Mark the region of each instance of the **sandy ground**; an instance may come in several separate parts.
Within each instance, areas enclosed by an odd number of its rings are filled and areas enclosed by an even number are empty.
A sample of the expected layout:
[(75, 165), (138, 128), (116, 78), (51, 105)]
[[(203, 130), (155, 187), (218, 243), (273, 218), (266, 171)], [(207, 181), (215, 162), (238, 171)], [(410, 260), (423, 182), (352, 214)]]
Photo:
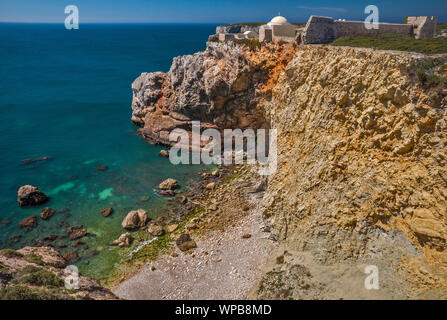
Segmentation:
[[(179, 256), (165, 255), (154, 262), (146, 264), (134, 275), (117, 286), (113, 291), (118, 297), (125, 299), (245, 299), (259, 279), (266, 264), (269, 254), (275, 248), (276, 243), (269, 239), (269, 234), (266, 230), (258, 205), (263, 194), (250, 195), (251, 209), (236, 219), (232, 225), (228, 225), (224, 230), (215, 230), (211, 231), (200, 238), (195, 237), (197, 247), (192, 254), (185, 254), (175, 247), (175, 251)], [(230, 213), (226, 210), (241, 210), (236, 205), (224, 197), (220, 203), (226, 203), (226, 207), (223, 213)], [(248, 234), (252, 236), (249, 238), (242, 238)], [(247, 190), (249, 186), (245, 186)]]

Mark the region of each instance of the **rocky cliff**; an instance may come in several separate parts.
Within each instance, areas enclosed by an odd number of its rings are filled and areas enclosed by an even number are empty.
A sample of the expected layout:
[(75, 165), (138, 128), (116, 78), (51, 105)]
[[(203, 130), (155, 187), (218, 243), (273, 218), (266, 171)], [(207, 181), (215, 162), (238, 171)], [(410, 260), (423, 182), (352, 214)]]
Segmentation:
[[(167, 136), (174, 127), (189, 128), (192, 120), (200, 120), (210, 126), (220, 128), (249, 128), (270, 127), (278, 129), (278, 171), (269, 177), (263, 201), (264, 218), (273, 228), (283, 250), (274, 260), (254, 293), (257, 298), (415, 298), (422, 297), (447, 298), (447, 207), (446, 134), (446, 57), (427, 57), (415, 54), (323, 46), (264, 46), (252, 49), (241, 45), (209, 43), (207, 50), (194, 55), (175, 58), (169, 73), (143, 73), (133, 84), (132, 120), (139, 126), (143, 137), (152, 142), (170, 145)], [(365, 293), (363, 268), (367, 265), (376, 265), (380, 270), (382, 290), (376, 296)]]
[(139, 131), (144, 139), (150, 142), (167, 145), (171, 145), (169, 138), (169, 132), (175, 128), (191, 129), (191, 120), (200, 120), (202, 128), (212, 127), (220, 129), (229, 128), (258, 128), (266, 126), (264, 112), (260, 105), (260, 100), (269, 94), (269, 87), (295, 53), (295, 48), (287, 47), (263, 46), (259, 51), (249, 50), (244, 46), (227, 43), (222, 44), (209, 42), (206, 50), (195, 54), (175, 58), (168, 73), (144, 73), (132, 83), (133, 94), (132, 109), (132, 121), (137, 125), (142, 127)]

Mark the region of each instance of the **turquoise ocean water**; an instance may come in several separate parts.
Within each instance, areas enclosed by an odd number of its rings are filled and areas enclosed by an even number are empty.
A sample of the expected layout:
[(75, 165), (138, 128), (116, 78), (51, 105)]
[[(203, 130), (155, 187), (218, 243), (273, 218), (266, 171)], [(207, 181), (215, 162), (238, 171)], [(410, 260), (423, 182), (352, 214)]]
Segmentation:
[[(196, 179), (201, 168), (197, 166), (172, 166), (167, 159), (158, 157), (160, 147), (150, 146), (139, 138), (131, 121), (131, 83), (142, 72), (167, 71), (174, 56), (193, 53), (204, 49), (208, 35), (214, 33), (215, 25), (199, 24), (81, 24), (79, 30), (65, 30), (63, 24), (16, 24), (0, 23), (0, 219), (0, 248), (19, 248), (41, 240), (47, 234), (64, 235), (63, 222), (71, 225), (82, 224), (95, 236), (82, 239), (88, 245), (78, 248), (82, 259), (76, 263), (88, 275), (99, 276), (109, 270), (119, 257), (119, 249), (108, 245), (124, 231), (119, 225), (128, 211), (140, 208), (146, 209), (151, 217), (165, 214), (166, 198), (155, 195), (154, 188), (163, 180), (170, 177), (177, 179), (185, 187)], [(18, 187), (26, 184), (34, 185), (51, 196), (51, 200), (41, 207), (19, 208), (16, 200)], [(38, 226), (25, 234), (16, 226), (20, 220), (31, 215), (38, 215), (45, 205), (60, 211), (47, 221), (38, 220)], [(54, 160), (23, 164), (22, 159), (50, 156)], [(99, 210), (112, 206), (115, 212), (108, 218), (101, 217)], [(69, 247), (59, 250), (63, 253), (74, 249), (68, 239), (60, 239), (53, 244), (65, 243)], [(11, 242), (10, 237), (17, 234), (23, 235), (18, 242)], [(109, 167), (106, 171), (95, 170), (101, 164)], [(151, 197), (147, 202), (140, 199), (145, 196)], [(95, 250), (100, 251), (98, 255), (91, 254)]]

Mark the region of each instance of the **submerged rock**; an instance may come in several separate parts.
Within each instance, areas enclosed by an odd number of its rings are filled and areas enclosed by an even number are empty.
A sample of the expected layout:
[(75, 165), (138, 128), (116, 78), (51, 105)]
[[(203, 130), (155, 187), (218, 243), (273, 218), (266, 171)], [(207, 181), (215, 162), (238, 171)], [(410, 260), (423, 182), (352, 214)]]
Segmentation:
[(126, 229), (134, 229), (139, 228), (145, 226), (147, 219), (147, 213), (144, 209), (140, 209), (138, 210), (130, 211), (124, 219), (122, 223), (122, 227)]
[(57, 237), (58, 236), (54, 234), (51, 234), (44, 236), (43, 240), (46, 241), (54, 241)]
[(157, 193), (161, 195), (166, 196), (174, 197), (177, 194), (172, 190), (163, 190), (159, 189), (158, 188)]
[(20, 227), (26, 232), (37, 226), (37, 220), (36, 216), (30, 216), (20, 221), (18, 225)]
[(32, 158), (22, 160), (22, 163), (25, 164), (29, 164), (37, 162), (53, 160), (53, 158), (48, 156), (42, 156), (44, 157)]
[(11, 223), (11, 220), (9, 218), (5, 218), (1, 220), (0, 221), (0, 225), (9, 225), (7, 224)]
[(87, 230), (84, 228), (75, 230), (71, 233), (70, 234), (70, 240), (74, 240), (79, 239), (83, 237), (87, 234)]
[(29, 185), (25, 185), (21, 187), (20, 187), (18, 191), (18, 195), (17, 200), (19, 204), (19, 206), (23, 207), (24, 206), (36, 206), (41, 204), (45, 202), (50, 198), (36, 187)]
[(53, 214), (54, 216), (55, 210), (47, 207), (43, 209), (40, 214), (40, 218), (44, 220), (45, 220), (49, 219)]
[(111, 208), (107, 208), (100, 211), (103, 216), (106, 217), (111, 216), (109, 215), (113, 212), (113, 208), (109, 207)]
[(69, 262), (74, 262), (78, 260), (79, 260), (80, 257), (79, 256), (77, 250), (73, 250), (63, 255), (64, 259), (68, 261)]

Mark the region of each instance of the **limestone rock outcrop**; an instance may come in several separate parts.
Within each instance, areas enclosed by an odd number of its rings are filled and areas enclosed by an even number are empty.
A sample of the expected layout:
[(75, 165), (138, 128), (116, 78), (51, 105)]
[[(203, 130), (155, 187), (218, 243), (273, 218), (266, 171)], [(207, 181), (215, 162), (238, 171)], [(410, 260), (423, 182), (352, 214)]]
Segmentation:
[(277, 47), (270, 45), (251, 51), (244, 46), (227, 43), (222, 44), (209, 42), (205, 51), (194, 54), (174, 58), (172, 65), (168, 73), (155, 72), (151, 73), (142, 73), (132, 84), (133, 95), (132, 108), (132, 121), (142, 129), (138, 130), (144, 139), (152, 143), (171, 146), (173, 142), (169, 140), (169, 133), (176, 128), (191, 131), (191, 120), (201, 121), (201, 127), (222, 129), (229, 128), (259, 128), (265, 126), (263, 111), (258, 105), (260, 99), (264, 97), (266, 87), (270, 86), (270, 81), (279, 74), (278, 70), (285, 66), (296, 50), (292, 47)]

